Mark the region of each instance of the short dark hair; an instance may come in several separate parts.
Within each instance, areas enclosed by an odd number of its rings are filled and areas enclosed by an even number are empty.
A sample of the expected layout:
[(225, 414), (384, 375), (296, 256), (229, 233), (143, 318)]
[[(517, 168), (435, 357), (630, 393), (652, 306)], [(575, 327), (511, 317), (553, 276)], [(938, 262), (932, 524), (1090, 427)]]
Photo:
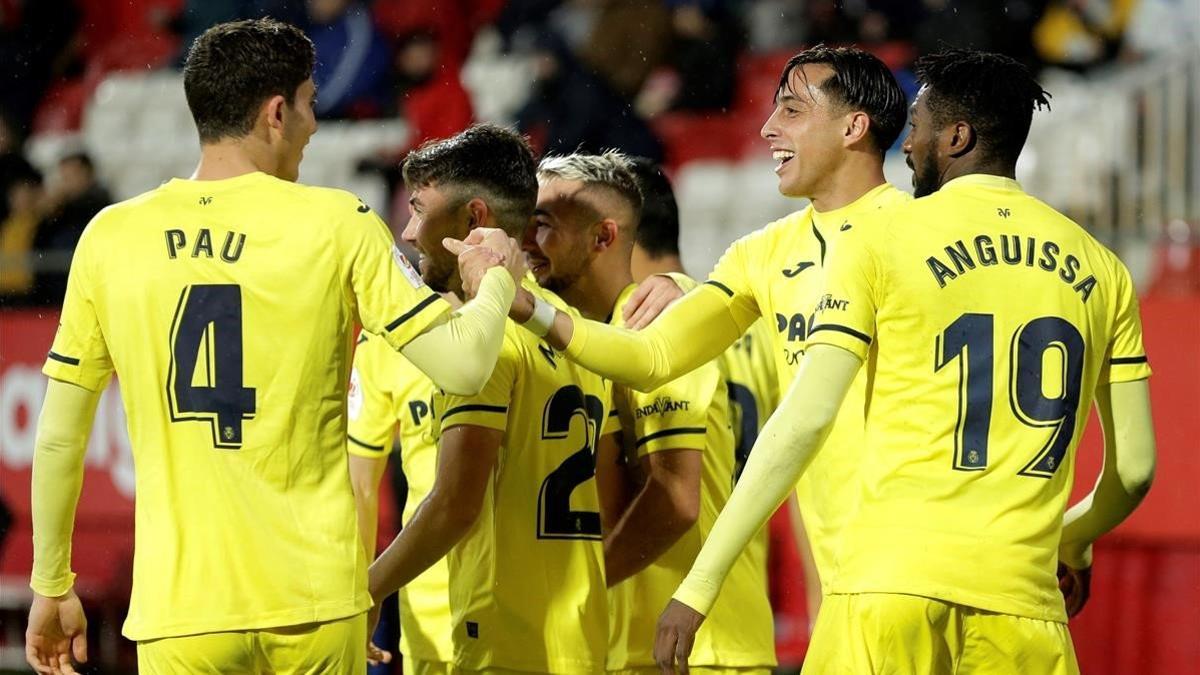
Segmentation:
[(639, 157), (631, 159), (631, 169), (637, 180), (643, 199), (640, 219), (638, 224), (636, 242), (652, 258), (679, 255), (679, 220), (678, 207), (670, 181), (660, 166), (651, 160)]
[(257, 113), (263, 102), (276, 95), (282, 95), (289, 105), (294, 105), (297, 88), (312, 76), (315, 54), (313, 44), (301, 30), (292, 25), (270, 19), (255, 19), (218, 24), (207, 30), (192, 43), (183, 71), (185, 95), (202, 143), (245, 136), (252, 130)]
[(827, 65), (835, 72), (819, 87), (825, 95), (851, 109), (866, 112), (870, 122), (869, 132), (879, 153), (883, 155), (894, 143), (903, 129), (907, 116), (907, 103), (905, 95), (887, 65), (870, 53), (857, 48), (817, 45), (801, 52), (789, 59), (781, 74), (777, 93), (793, 90), (790, 81), (792, 73), (803, 65)]
[(476, 196), (484, 197), (495, 214), (500, 227), (511, 235), (520, 235), (528, 224), (535, 208), (538, 193), (537, 164), (527, 140), (515, 131), (493, 124), (476, 124), (448, 139), (428, 141), (412, 152), (405, 159), (402, 172), (406, 186), (411, 190), (422, 187), (433, 186), (453, 192), (464, 202)]
[(967, 121), (975, 130), (981, 150), (990, 158), (1014, 165), (1028, 136), (1034, 110), (1044, 107), (1049, 108), (1049, 95), (1037, 82), (1026, 66), (1008, 56), (969, 49), (954, 48), (921, 57), (915, 62), (915, 72), (920, 82), (927, 87), (925, 101), (938, 128), (955, 121)]

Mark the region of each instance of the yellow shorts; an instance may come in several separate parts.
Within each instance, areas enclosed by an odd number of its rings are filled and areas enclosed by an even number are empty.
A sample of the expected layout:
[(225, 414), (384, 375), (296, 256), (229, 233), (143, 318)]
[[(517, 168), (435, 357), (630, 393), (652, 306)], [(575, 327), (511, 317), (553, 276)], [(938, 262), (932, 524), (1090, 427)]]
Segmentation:
[(447, 662), (418, 659), (412, 659), (406, 655), (402, 655), (402, 671), (404, 675), (450, 675), (453, 665)]
[(180, 673), (207, 675), (272, 673), (277, 675), (360, 674), (366, 671), (366, 614), (323, 623), (257, 630), (209, 633), (144, 641), (137, 643), (139, 673), (143, 675), (174, 675)]
[(806, 674), (888, 675), (917, 673), (935, 675), (960, 673), (1010, 675), (1014, 673), (1037, 673), (1041, 675), (1078, 675), (1079, 669), (1066, 624), (984, 611), (928, 598), (903, 594), (865, 593), (825, 595), (802, 671)]
[[(698, 675), (770, 675), (770, 668), (719, 668), (712, 665), (693, 665), (687, 670)], [(658, 675), (662, 672), (656, 664), (655, 667), (639, 668), (623, 668), (619, 670), (606, 670), (604, 675)]]

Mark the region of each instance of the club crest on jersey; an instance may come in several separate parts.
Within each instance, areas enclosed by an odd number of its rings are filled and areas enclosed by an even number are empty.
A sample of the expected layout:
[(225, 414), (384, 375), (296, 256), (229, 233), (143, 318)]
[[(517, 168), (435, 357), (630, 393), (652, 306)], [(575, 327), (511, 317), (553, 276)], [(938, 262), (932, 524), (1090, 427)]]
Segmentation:
[(393, 259), (406, 279), (414, 289), (418, 289), (424, 286), (424, 282), (419, 273), (411, 264), (398, 247), (394, 245), (392, 251)]

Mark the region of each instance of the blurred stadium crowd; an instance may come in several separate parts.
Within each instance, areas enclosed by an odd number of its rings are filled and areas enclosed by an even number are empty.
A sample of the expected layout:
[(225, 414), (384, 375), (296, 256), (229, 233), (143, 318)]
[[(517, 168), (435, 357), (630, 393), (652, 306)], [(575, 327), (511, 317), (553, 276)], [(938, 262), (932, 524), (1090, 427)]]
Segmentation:
[[(1200, 4), (1162, 0), (531, 0), (4, 0), (0, 5), (0, 189), (0, 302), (9, 306), (57, 304), (73, 244), (92, 215), (112, 200), (130, 197), (173, 175), (185, 175), (195, 160), (186, 113), (173, 71), (193, 38), (215, 22), (270, 15), (303, 26), (317, 47), (318, 116), (325, 120), (375, 120), (372, 124), (335, 123), (322, 137), (330, 151), (312, 147), (305, 181), (351, 187), (376, 203), (395, 196), (398, 159), (425, 140), (449, 136), (477, 120), (516, 124), (544, 153), (613, 148), (665, 162), (673, 170), (695, 159), (740, 159), (762, 149), (757, 137), (781, 64), (802, 45), (857, 43), (883, 57), (912, 95), (913, 79), (907, 70), (914, 57), (946, 43), (1008, 53), (1033, 67), (1085, 72), (1137, 61), (1196, 40)], [(397, 207), (390, 221), (398, 228), (407, 214)], [(178, 139), (177, 148), (163, 147), (163, 137)]]

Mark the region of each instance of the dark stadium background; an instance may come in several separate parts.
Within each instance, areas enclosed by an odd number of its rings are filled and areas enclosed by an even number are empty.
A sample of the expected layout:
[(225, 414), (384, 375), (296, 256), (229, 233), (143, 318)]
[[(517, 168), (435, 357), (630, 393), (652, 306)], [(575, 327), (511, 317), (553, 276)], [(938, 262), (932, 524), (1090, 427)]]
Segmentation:
[[(1134, 273), (1142, 299), (1160, 456), (1156, 483), (1142, 510), (1097, 546), (1091, 605), (1070, 624), (1084, 674), (1200, 673), (1200, 310), (1200, 0), (0, 0), (0, 504), (0, 672), (24, 672), (23, 642), (30, 564), (29, 479), (35, 424), (46, 380), (38, 371), (53, 334), (71, 252), (85, 223), (99, 208), (191, 172), (198, 154), (177, 68), (189, 40), (217, 21), (268, 15), (302, 24), (318, 46), (321, 128), (306, 153), (302, 181), (350, 188), (385, 215), (397, 233), (407, 217), (395, 167), (409, 148), (483, 120), (518, 125), (543, 153), (616, 148), (664, 161), (676, 185), (682, 217), (684, 262), (701, 277), (731, 240), (802, 205), (778, 196), (766, 144), (758, 138), (784, 61), (805, 44), (859, 44), (885, 60), (911, 96), (915, 86), (909, 67), (916, 56), (947, 44), (1002, 51), (1029, 64), (1054, 96), (1052, 112), (1038, 114), (1018, 172), (1025, 188), (1076, 219), (1119, 253)], [(132, 466), (115, 384), (96, 415), (73, 558), (91, 623), (92, 672), (133, 672), (133, 647), (118, 634), (129, 591), (132, 536)], [(806, 646), (803, 589), (786, 522), (773, 522), (772, 590), (782, 671), (797, 669)], [(1075, 495), (1087, 492), (1100, 464), (1095, 420), (1080, 453)], [(910, 175), (895, 149), (886, 164), (890, 181), (907, 188)], [(394, 531), (394, 509), (383, 517), (384, 542)]]

